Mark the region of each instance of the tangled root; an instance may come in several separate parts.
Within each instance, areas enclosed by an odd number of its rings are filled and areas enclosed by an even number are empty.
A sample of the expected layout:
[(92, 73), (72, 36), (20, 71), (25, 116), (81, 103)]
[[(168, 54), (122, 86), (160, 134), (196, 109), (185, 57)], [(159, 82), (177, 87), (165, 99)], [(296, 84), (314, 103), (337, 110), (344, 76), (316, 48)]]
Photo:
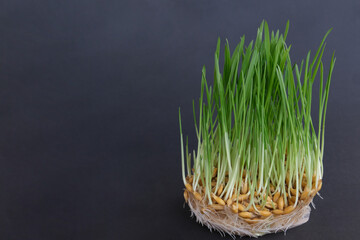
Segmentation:
[(256, 237), (271, 233), (275, 233), (281, 231), (285, 232), (289, 229), (306, 223), (309, 219), (311, 209), (309, 205), (312, 201), (313, 198), (309, 198), (305, 201), (301, 201), (292, 212), (281, 215), (276, 215), (274, 214), (264, 219), (258, 219), (254, 220), (248, 219), (244, 219), (235, 214), (231, 211), (230, 207), (226, 206), (221, 210), (216, 210), (205, 204), (204, 201), (200, 201), (195, 198), (193, 194), (189, 194), (188, 200), (187, 202), (192, 212), (191, 216), (195, 215), (197, 222), (208, 227), (211, 231), (214, 230), (218, 231), (222, 235), (228, 234), (234, 239), (236, 235), (241, 236), (247, 236)]

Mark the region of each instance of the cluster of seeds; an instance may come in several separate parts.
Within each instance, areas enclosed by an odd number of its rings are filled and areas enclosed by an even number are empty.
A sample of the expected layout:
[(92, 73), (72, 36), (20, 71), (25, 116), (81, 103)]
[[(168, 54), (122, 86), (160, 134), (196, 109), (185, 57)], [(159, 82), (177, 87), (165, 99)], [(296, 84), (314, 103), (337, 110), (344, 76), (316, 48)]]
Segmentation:
[[(234, 193), (230, 198), (226, 199), (224, 192), (225, 185), (222, 184), (216, 191), (217, 177), (217, 169), (215, 168), (213, 172), (212, 180), (211, 184), (212, 188), (211, 198), (212, 202), (207, 201), (203, 190), (203, 185), (201, 181), (199, 183), (200, 187), (195, 192), (192, 186), (194, 176), (193, 175), (185, 177), (187, 181), (185, 185), (184, 196), (186, 202), (188, 201), (189, 193), (193, 195), (195, 199), (201, 202), (205, 202), (206, 207), (202, 208), (202, 213), (206, 210), (215, 211), (222, 211), (228, 206), (234, 214), (236, 214), (246, 222), (250, 224), (252, 223), (256, 223), (261, 220), (265, 220), (273, 215), (283, 215), (292, 212), (296, 207), (296, 203), (309, 202), (322, 187), (322, 180), (319, 180), (317, 185), (316, 182), (316, 176), (313, 176), (312, 181), (312, 189), (307, 188), (307, 183), (305, 175), (304, 177), (298, 195), (296, 189), (290, 188), (289, 193), (281, 194), (281, 192), (276, 190), (274, 186), (270, 184), (270, 194), (266, 196), (255, 192), (254, 197), (259, 204), (253, 203), (251, 205), (249, 200), (251, 196), (247, 182), (245, 181), (246, 177), (246, 173), (243, 174), (243, 179), (241, 189), (238, 194)], [(286, 180), (286, 187), (289, 182), (288, 177)], [(229, 180), (225, 177), (225, 184)]]

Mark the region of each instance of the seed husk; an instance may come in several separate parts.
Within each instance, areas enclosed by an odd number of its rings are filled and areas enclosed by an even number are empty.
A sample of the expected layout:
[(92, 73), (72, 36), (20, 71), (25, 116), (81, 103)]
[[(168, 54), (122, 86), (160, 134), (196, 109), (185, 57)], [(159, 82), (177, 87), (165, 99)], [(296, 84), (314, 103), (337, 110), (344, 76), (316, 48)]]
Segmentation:
[(289, 184), (289, 180), (290, 182), (289, 178), (290, 180), (289, 172), (288, 174), (287, 172), (285, 181), (288, 186)]
[(280, 196), (277, 203), (278, 205), (278, 209), (283, 210), (284, 204), (284, 200), (282, 195), (281, 198)]
[(188, 181), (190, 184), (193, 182), (193, 176), (191, 176)]
[(278, 200), (280, 196), (280, 192), (276, 192), (273, 198), (273, 201), (276, 202), (278, 201), (276, 200)]
[(219, 195), (222, 193), (224, 186), (225, 185), (221, 184), (217, 192), (218, 196)]
[(275, 209), (276, 210), (272, 210), (272, 213), (277, 215), (281, 215), (285, 213), (284, 212), (283, 210)]
[(237, 205), (239, 211), (245, 211), (246, 207), (243, 205), (239, 203)]
[(241, 212), (237, 214), (239, 215), (239, 216), (243, 218), (253, 218), (254, 216), (255, 215), (250, 212)]
[(252, 218), (254, 219), (244, 219), (244, 221), (250, 224), (254, 224), (259, 222), (261, 219), (257, 218)]
[(249, 195), (245, 194), (240, 194), (242, 195), (239, 195), (237, 199), (240, 201), (244, 201), (244, 200), (248, 199)]
[(237, 199), (237, 194), (235, 193), (231, 196), (231, 200), (234, 201)]
[(202, 196), (197, 192), (195, 192), (193, 193), (195, 198), (199, 201), (202, 201)]
[(217, 168), (214, 168), (212, 176), (212, 178), (216, 177), (217, 173)]
[(232, 201), (236, 201), (236, 200), (240, 201), (244, 201), (244, 200), (248, 199), (249, 195), (245, 194), (238, 195), (238, 196), (235, 194), (233, 194), (232, 199), (231, 197)]
[(210, 205), (213, 209), (218, 210), (223, 210), (224, 208), (224, 206), (219, 204), (214, 204)]
[(304, 191), (302, 193), (300, 198), (301, 200), (305, 200), (308, 196), (310, 191), (308, 187), (305, 187)]
[(316, 189), (312, 189), (310, 192), (310, 196), (313, 196), (311, 197), (315, 196), (316, 192), (317, 193)]
[(250, 212), (255, 212), (255, 210), (252, 204), (248, 210)]
[(231, 208), (232, 212), (237, 213), (238, 213), (238, 205), (237, 207), (234, 203), (234, 205), (231, 205)]
[(268, 208), (272, 209), (273, 207), (275, 209), (277, 206), (278, 205), (274, 202), (267, 202), (265, 206)]
[(315, 182), (316, 180), (316, 175), (313, 175), (312, 180), (312, 182)]
[(188, 193), (185, 189), (184, 193), (184, 197), (186, 204), (188, 201)]
[(260, 210), (262, 211), (258, 211), (261, 216), (268, 217), (272, 214), (270, 211), (264, 210)]
[(292, 205), (289, 206), (284, 209), (284, 214), (286, 214), (291, 212), (296, 208)]
[(319, 180), (319, 182), (318, 186), (317, 191), (320, 191), (322, 187), (322, 180)]
[(214, 196), (212, 196), (218, 204), (223, 205), (221, 206), (225, 206), (226, 205), (223, 199), (222, 199), (214, 194), (212, 195)]
[(242, 182), (242, 186), (241, 191), (242, 194), (246, 194), (248, 191), (248, 183), (246, 182)]
[(296, 189), (291, 188), (290, 190), (291, 194), (296, 195), (297, 191)]
[(194, 191), (193, 190), (192, 186), (188, 183), (185, 184), (186, 189), (190, 192)]

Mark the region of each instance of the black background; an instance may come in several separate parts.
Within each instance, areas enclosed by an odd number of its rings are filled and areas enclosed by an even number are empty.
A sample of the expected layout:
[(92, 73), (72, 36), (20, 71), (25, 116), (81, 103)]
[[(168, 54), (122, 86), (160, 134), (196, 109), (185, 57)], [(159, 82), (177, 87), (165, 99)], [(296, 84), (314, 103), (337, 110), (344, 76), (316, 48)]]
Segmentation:
[(308, 49), (315, 51), (323, 36), (330, 27), (335, 28), (327, 40), (327, 49), (324, 57), (327, 70), (333, 49), (337, 58), (332, 82), (327, 115), (324, 186), (321, 192), (324, 199), (315, 199), (317, 209), (313, 211), (309, 222), (302, 226), (288, 231), (286, 236), (282, 233), (267, 235), (261, 239), (356, 239), (360, 233), (360, 192), (360, 140), (359, 58), (360, 54), (360, 4), (359, 0), (345, 1), (328, 0), (324, 1), (223, 1), (219, 0), (147, 1), (11, 1), (0, 2), (0, 239), (88, 239), (222, 239), (218, 233), (212, 233), (191, 219), (188, 208), (183, 208), (178, 119), (178, 106), (182, 108), (184, 133), (190, 135), (190, 146), (195, 147), (191, 100), (199, 96), (202, 65), (206, 65), (210, 77), (213, 70), (213, 57), (217, 37), (228, 38), (231, 46), (235, 46), (244, 33), (248, 40), (255, 38), (257, 28), (263, 19), (267, 20), (271, 29), (284, 29), (286, 21), (290, 20), (288, 43), (293, 45), (291, 52), (294, 60), (305, 58)]

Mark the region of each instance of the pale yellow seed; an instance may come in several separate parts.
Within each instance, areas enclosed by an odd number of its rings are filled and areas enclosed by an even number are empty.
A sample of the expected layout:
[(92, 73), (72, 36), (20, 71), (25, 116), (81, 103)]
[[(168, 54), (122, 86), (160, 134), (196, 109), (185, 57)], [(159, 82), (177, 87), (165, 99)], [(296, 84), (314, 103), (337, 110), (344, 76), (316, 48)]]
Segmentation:
[(245, 200), (250, 196), (246, 194), (242, 194), (238, 196), (235, 194), (233, 194), (232, 198), (231, 196), (232, 201), (236, 201), (237, 200), (241, 201)]
[(193, 190), (192, 186), (188, 183), (185, 184), (186, 189), (190, 192), (194, 191)]
[(184, 194), (185, 203), (186, 202), (188, 202), (188, 193), (185, 189)]
[(310, 191), (308, 187), (305, 187), (304, 191), (302, 193), (300, 198), (301, 200), (305, 200), (308, 196)]
[(214, 178), (217, 174), (217, 168), (214, 168), (212, 176)]
[(297, 193), (296, 189), (291, 188), (290, 190), (291, 194), (296, 195), (296, 191)]
[(246, 194), (248, 191), (248, 183), (246, 182), (242, 182), (242, 187), (241, 192), (242, 194)]
[(254, 216), (255, 215), (249, 212), (240, 212), (238, 215), (243, 218), (253, 218)]
[(316, 176), (315, 174), (312, 178), (312, 182), (315, 182), (316, 180)]
[(271, 212), (266, 210), (263, 210), (259, 211), (259, 213), (261, 216), (268, 217), (271, 215)]
[(310, 192), (310, 196), (312, 196), (312, 197), (316, 195), (317, 192), (316, 189), (312, 189)]
[(278, 200), (280, 196), (280, 192), (276, 192), (273, 198), (273, 201), (276, 202), (278, 201), (276, 200)]
[(249, 207), (249, 203), (245, 202), (244, 203), (245, 207), (247, 208), (248, 207), (250, 208), (249, 209), (245, 211), (255, 212), (255, 210), (252, 204), (250, 207)]
[(213, 209), (218, 210), (223, 210), (224, 208), (225, 207), (219, 204), (213, 204), (211, 205), (210, 205)]
[(286, 214), (291, 212), (296, 208), (292, 205), (287, 207), (284, 209), (284, 214)]
[(227, 201), (227, 204), (229, 207), (232, 203), (232, 199), (230, 197)]
[(274, 210), (277, 206), (277, 204), (273, 202), (267, 202), (265, 206), (268, 208), (274, 208)]
[(218, 196), (219, 195), (222, 193), (224, 186), (221, 184), (217, 192)]
[(239, 194), (238, 200), (241, 201), (248, 199), (249, 195), (245, 194), (241, 194), (240, 196)]
[(234, 204), (235, 205), (231, 205), (231, 208), (232, 212), (237, 213), (238, 213), (238, 207)]
[(319, 180), (319, 182), (318, 186), (317, 191), (320, 191), (322, 187), (322, 180)]
[(251, 207), (248, 209), (248, 211), (253, 212), (255, 212), (255, 210), (253, 206), (249, 206)]
[(190, 177), (188, 182), (191, 184), (193, 181), (193, 176)]
[(221, 206), (225, 206), (226, 205), (224, 201), (224, 200), (219, 197), (217, 197), (214, 193), (213, 196), (212, 196), (218, 204), (223, 205)]
[(237, 195), (234, 193), (231, 198), (232, 201), (235, 201), (237, 199)]
[(296, 197), (294, 196), (292, 196), (289, 201), (295, 202), (296, 201)]
[(242, 204), (238, 204), (238, 210), (241, 211), (246, 211), (246, 207), (243, 205)]
[(269, 195), (267, 198), (267, 202), (271, 202), (272, 200), (272, 199)]
[(197, 192), (195, 192), (193, 193), (195, 198), (199, 201), (202, 201), (202, 196)]
[(217, 186), (216, 185), (216, 182), (212, 182), (211, 185), (213, 187)]
[(278, 205), (278, 209), (283, 210), (284, 204), (284, 200), (282, 196), (280, 197), (279, 198), (277, 203)]
[(253, 224), (257, 223), (262, 219), (256, 218), (252, 218), (254, 219), (245, 219), (243, 220), (249, 224)]
[(285, 214), (284, 213), (284, 211), (283, 210), (275, 209), (276, 210), (272, 210), (272, 214), (273, 213), (277, 215)]
[(271, 184), (270, 185), (270, 191), (273, 192), (275, 191), (275, 187)]
[(290, 177), (288, 172), (286, 175), (286, 179), (285, 180), (287, 185), (289, 185), (289, 181)]
[(246, 207), (245, 206), (241, 204), (237, 204), (238, 210), (241, 211), (245, 211)]

